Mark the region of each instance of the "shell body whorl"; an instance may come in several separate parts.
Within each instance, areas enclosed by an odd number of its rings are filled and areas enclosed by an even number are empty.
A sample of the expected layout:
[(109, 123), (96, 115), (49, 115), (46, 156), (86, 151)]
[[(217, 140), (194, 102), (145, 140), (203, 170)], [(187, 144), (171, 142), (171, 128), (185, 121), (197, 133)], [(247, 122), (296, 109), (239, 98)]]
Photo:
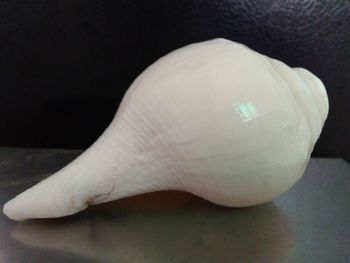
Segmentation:
[(138, 151), (146, 151), (150, 148), (157, 156), (156, 161), (166, 163), (167, 169), (163, 169), (163, 176), (169, 176), (170, 182), (163, 187), (189, 191), (213, 202), (227, 206), (247, 206), (266, 202), (286, 190), (302, 176), (314, 145), (320, 133), (328, 112), (328, 101), (322, 82), (307, 70), (298, 68), (294, 69), (277, 60), (266, 57), (240, 44), (222, 39), (218, 39), (188, 46), (175, 51), (160, 59), (139, 76), (129, 90), (116, 119), (117, 123), (129, 130), (133, 130), (141, 142)]

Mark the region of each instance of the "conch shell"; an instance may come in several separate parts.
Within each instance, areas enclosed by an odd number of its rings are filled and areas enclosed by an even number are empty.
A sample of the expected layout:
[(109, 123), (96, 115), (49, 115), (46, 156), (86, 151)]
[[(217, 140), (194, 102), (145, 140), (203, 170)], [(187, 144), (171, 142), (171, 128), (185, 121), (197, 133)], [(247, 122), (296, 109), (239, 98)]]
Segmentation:
[(303, 68), (291, 68), (282, 62), (257, 53), (243, 45), (224, 39), (217, 39), (189, 45), (174, 51), (160, 59), (144, 71), (132, 84), (127, 92), (115, 117), (101, 137), (88, 149), (74, 161), (53, 175), (17, 196), (4, 206), (4, 213), (13, 220), (67, 216), (82, 210), (88, 206), (142, 193), (163, 190), (178, 190), (190, 192), (216, 204), (231, 207), (251, 206), (267, 202), (288, 189), (301, 177), (328, 113), (328, 98), (322, 82), (313, 74)]

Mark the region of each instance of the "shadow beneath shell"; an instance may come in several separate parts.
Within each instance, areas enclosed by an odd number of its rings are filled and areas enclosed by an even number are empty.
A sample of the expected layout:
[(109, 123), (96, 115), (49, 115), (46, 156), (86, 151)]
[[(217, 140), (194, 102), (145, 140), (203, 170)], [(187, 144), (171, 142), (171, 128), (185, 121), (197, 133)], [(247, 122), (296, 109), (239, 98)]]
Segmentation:
[(295, 238), (285, 218), (276, 206), (272, 203), (255, 207), (239, 209), (230, 209), (217, 206), (187, 193), (177, 192), (158, 192), (125, 199), (106, 204), (93, 207), (77, 215), (59, 219), (33, 220), (19, 223), (13, 230), (11, 234), (13, 238), (28, 246), (39, 248), (51, 249), (66, 253), (73, 253), (93, 261), (106, 262), (216, 262), (223, 260), (229, 262), (279, 262), (289, 254), (290, 249), (293, 245)]

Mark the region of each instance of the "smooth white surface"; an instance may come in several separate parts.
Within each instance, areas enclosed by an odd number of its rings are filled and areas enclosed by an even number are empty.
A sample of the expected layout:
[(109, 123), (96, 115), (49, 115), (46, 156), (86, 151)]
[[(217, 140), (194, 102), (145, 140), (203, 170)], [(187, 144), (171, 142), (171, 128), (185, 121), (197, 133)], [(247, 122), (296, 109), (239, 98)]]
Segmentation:
[(158, 60), (141, 74), (130, 87), (114, 119), (103, 135), (83, 154), (69, 165), (51, 177), (24, 192), (5, 205), (4, 213), (11, 218), (17, 220), (33, 218), (60, 217), (78, 212), (90, 205), (150, 191), (173, 189), (191, 192), (216, 204), (235, 207), (255, 205), (269, 201), (292, 186), (302, 175), (328, 113), (328, 99), (322, 82), (309, 71), (299, 68), (293, 69), (278, 60), (268, 58), (242, 45), (223, 39), (217, 39), (190, 45), (174, 51)]

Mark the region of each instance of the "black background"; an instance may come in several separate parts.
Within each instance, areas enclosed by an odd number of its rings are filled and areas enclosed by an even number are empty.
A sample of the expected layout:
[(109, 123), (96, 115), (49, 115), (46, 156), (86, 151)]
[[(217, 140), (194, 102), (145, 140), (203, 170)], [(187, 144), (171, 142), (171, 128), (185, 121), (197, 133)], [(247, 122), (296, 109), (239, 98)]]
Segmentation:
[(257, 0), (219, 0), (178, 1), (158, 0), (147, 1), (137, 0), (94, 1), (90, 0), (55, 0), (7, 1), (1, 0), (0, 5), (0, 146), (73, 148), (86, 148), (102, 133), (112, 119), (125, 92), (132, 81), (142, 70), (161, 56), (174, 49), (190, 43), (218, 37), (223, 37), (243, 43), (260, 52), (279, 59), (292, 66), (301, 66), (310, 70), (322, 79), (326, 86), (330, 102), (330, 113), (321, 137), (315, 149), (314, 156), (339, 156), (350, 159), (350, 90), (350, 1), (325, 1), (299, 0), (289, 1)]

